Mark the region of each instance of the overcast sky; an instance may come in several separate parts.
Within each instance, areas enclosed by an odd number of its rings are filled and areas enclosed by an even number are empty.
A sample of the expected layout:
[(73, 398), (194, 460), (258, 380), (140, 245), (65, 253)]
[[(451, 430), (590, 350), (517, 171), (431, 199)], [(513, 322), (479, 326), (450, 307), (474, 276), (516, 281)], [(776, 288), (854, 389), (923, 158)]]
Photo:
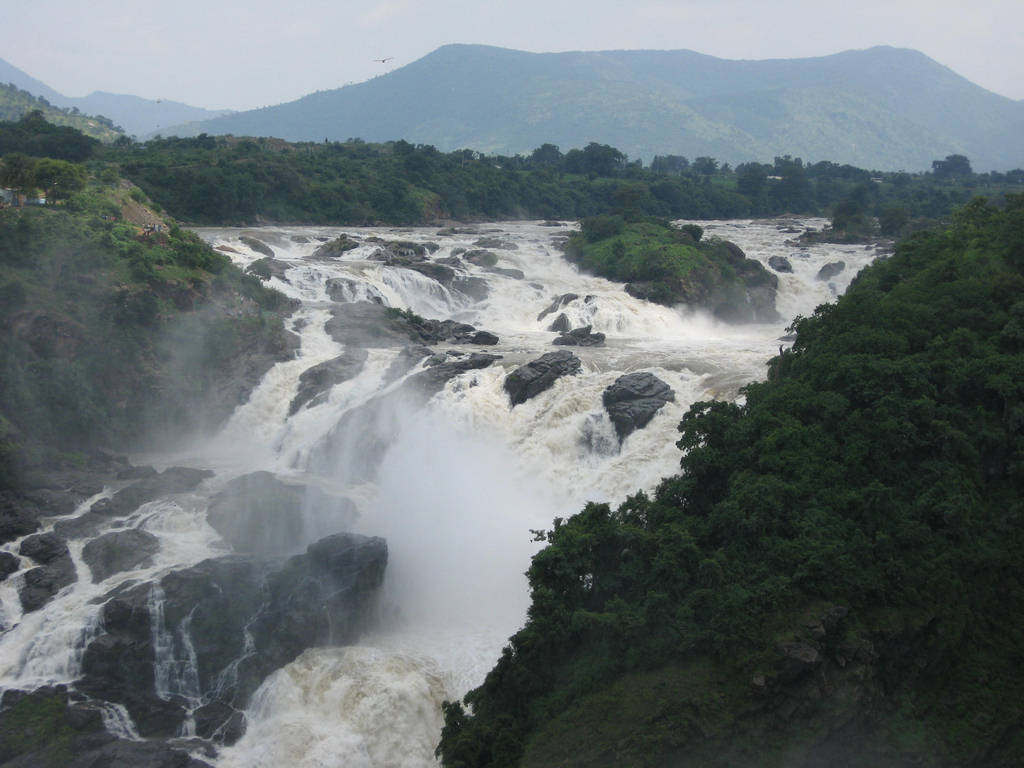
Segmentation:
[[(82, 96), (94, 90), (170, 99), (208, 108), (246, 109), (286, 102), (314, 91), (335, 88), (403, 66), (447, 43), (480, 43), (537, 52), (548, 51), (620, 49), (688, 49), (724, 58), (764, 59), (815, 56), (879, 45), (915, 48), (981, 86), (1013, 99), (1024, 99), (1024, 0), (677, 0), (625, 2), (621, 0), (383, 0), (363, 3), (346, 0), (179, 0), (148, 2), (116, 0), (0, 0), (0, 57), (67, 96)], [(373, 58), (395, 57), (384, 65)]]

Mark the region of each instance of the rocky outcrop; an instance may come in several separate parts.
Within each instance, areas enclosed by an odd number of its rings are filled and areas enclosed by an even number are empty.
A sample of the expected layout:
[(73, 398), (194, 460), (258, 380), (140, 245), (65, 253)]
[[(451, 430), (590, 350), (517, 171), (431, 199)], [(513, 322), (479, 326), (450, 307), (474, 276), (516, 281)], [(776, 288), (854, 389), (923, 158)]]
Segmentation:
[(265, 243), (251, 236), (241, 236), (239, 240), (252, 250), (265, 256), (272, 258), (276, 255), (273, 249)]
[(0, 492), (0, 544), (9, 542), (36, 531), (40, 526), (38, 519), (41, 514), (40, 510), (26, 498), (11, 491), (5, 490)]
[(338, 237), (318, 247), (314, 253), (312, 258), (319, 259), (330, 259), (339, 257), (346, 252), (359, 247), (359, 243), (348, 235), (343, 233)]
[(605, 334), (598, 332), (596, 333), (592, 332), (592, 326), (585, 326), (585, 327), (574, 329), (570, 331), (561, 333), (552, 343), (556, 345), (583, 346), (603, 346), (605, 342), (606, 338)]
[(521, 280), (525, 279), (525, 274), (522, 270), (511, 268), (489, 267), (486, 271), (493, 274), (497, 274), (517, 280)]
[(82, 558), (90, 568), (93, 582), (100, 582), (114, 574), (151, 564), (153, 557), (160, 549), (159, 539), (151, 533), (136, 528), (107, 533), (90, 541), (83, 547)]
[(571, 330), (571, 324), (566, 314), (563, 312), (558, 315), (552, 323), (548, 327), (546, 330), (559, 333), (565, 333)]
[(786, 257), (780, 256), (770, 256), (768, 262), (770, 267), (777, 272), (784, 273), (792, 273), (793, 271), (791, 263)]
[(17, 556), (9, 552), (0, 551), (0, 582), (4, 581), (10, 575), (20, 570), (20, 561)]
[(602, 402), (614, 425), (620, 443), (634, 431), (645, 427), (659, 410), (668, 402), (674, 401), (676, 395), (670, 386), (649, 372), (637, 372), (621, 376), (605, 390), (602, 396)]
[(845, 267), (845, 262), (841, 261), (836, 261), (825, 264), (816, 275), (816, 279), (822, 281), (826, 281), (838, 275), (844, 271)]
[(493, 267), (497, 264), (498, 256), (489, 250), (482, 250), (478, 249), (465, 252), (462, 256), (465, 261), (471, 264), (482, 267)]
[(369, 284), (352, 279), (339, 277), (327, 280), (325, 284), (326, 292), (332, 301), (347, 303), (360, 301), (384, 304), (384, 297), (376, 288)]
[(289, 407), (289, 415), (293, 415), (300, 409), (308, 404), (316, 405), (324, 398), (331, 388), (338, 384), (353, 378), (362, 370), (369, 353), (362, 348), (349, 348), (337, 357), (309, 368), (300, 375), (298, 391)]
[(547, 316), (556, 312), (573, 301), (579, 298), (579, 295), (574, 293), (567, 293), (556, 297), (547, 308), (542, 311), (537, 317), (538, 322), (542, 320)]
[(288, 483), (268, 472), (261, 471), (235, 478), (211, 500), (207, 513), (207, 521), (236, 552), (275, 556), (294, 554), (320, 538), (349, 528), (358, 516), (354, 503), (344, 497), (328, 493), (318, 486)]
[(77, 574), (66, 541), (53, 533), (31, 535), (22, 541), (19, 552), (24, 557), (30, 558), (41, 565), (25, 572), (22, 584), (19, 589), (19, 599), (25, 612), (37, 610), (47, 603), (56, 592), (77, 581)]
[(571, 352), (565, 350), (545, 354), (541, 357), (515, 370), (506, 377), (504, 388), (509, 395), (513, 407), (524, 402), (551, 387), (557, 379), (563, 376), (579, 374), (582, 366), (581, 361)]
[(86, 647), (76, 688), (92, 697), (125, 705), (143, 736), (169, 736), (176, 732), (192, 702), (202, 702), (201, 717), (204, 732), (221, 740), (240, 733), (238, 714), (266, 675), (295, 659), (307, 647), (353, 643), (366, 626), (387, 563), (387, 548), (383, 539), (336, 533), (309, 546), (305, 553), (280, 561), (234, 555), (204, 561), (191, 568), (169, 573), (157, 585), (143, 584), (110, 594), (102, 610), (102, 630)]
[(210, 764), (188, 754), (194, 745), (173, 742), (125, 740), (106, 732), (101, 707), (61, 685), (43, 687), (32, 691), (6, 690), (0, 703), (0, 763), (9, 768), (97, 768), (101, 766), (129, 766), (133, 768), (211, 768)]
[(170, 494), (181, 493), (193, 490), (205, 479), (214, 476), (213, 471), (181, 467), (171, 467), (157, 475), (140, 480), (120, 490), (110, 498), (98, 501), (90, 508), (91, 512), (109, 517), (122, 517), (132, 512), (143, 504)]
[(484, 249), (507, 250), (517, 250), (518, 246), (513, 242), (499, 237), (487, 236), (477, 240), (473, 243), (477, 248)]

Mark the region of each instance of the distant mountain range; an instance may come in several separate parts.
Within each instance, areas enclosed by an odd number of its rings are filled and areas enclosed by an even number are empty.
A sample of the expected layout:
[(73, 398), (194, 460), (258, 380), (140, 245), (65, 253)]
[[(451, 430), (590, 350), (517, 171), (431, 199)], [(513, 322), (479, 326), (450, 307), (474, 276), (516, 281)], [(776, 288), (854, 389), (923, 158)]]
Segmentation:
[(790, 154), (810, 161), (827, 160), (870, 168), (921, 170), (950, 154), (967, 154), (976, 170), (1024, 168), (1024, 104), (989, 92), (914, 50), (879, 47), (815, 58), (754, 61), (721, 59), (689, 51), (614, 51), (537, 54), (477, 45), (447, 45), (406, 66), (366, 82), (309, 95), (289, 103), (164, 129), (164, 135), (226, 134), (280, 137), (291, 140), (342, 140), (355, 136), (371, 142), (398, 139), (433, 145), (442, 150), (469, 148), (488, 153), (526, 153), (546, 142), (566, 149), (597, 141), (647, 160), (656, 154), (705, 155), (733, 163)]
[(84, 97), (67, 97), (0, 58), (0, 83), (11, 83), (37, 97), (42, 97), (54, 106), (78, 109), (82, 113), (89, 115), (102, 115), (121, 127), (127, 134), (141, 137), (158, 132), (164, 128), (185, 123), (210, 119), (229, 114), (228, 110), (208, 110), (181, 103), (159, 99), (147, 99), (136, 96), (96, 91)]

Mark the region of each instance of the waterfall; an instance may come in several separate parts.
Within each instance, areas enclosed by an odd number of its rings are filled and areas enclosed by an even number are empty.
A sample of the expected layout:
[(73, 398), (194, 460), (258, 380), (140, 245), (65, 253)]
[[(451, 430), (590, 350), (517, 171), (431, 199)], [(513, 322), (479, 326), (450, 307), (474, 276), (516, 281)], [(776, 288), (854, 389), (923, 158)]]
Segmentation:
[[(589, 500), (617, 502), (677, 471), (676, 426), (692, 402), (714, 398), (736, 399), (743, 384), (762, 376), (791, 319), (833, 299), (875, 254), (862, 246), (792, 246), (776, 221), (701, 222), (707, 235), (732, 240), (766, 267), (771, 256), (787, 256), (793, 272), (779, 274), (777, 306), (785, 319), (775, 324), (727, 326), (700, 312), (651, 304), (626, 295), (621, 284), (581, 273), (561, 257), (556, 243), (569, 229), (530, 222), (481, 225), (477, 234), (443, 234), (433, 229), (321, 228), (200, 229), (203, 239), (226, 250), (241, 268), (263, 257), (239, 238), (258, 238), (275, 251), (272, 285), (301, 304), (287, 324), (301, 339), (294, 358), (274, 365), (216, 436), (174, 456), (146, 456), (157, 467), (180, 463), (218, 473), (195, 490), (152, 501), (122, 520), (103, 523), (95, 536), (128, 526), (156, 536), (161, 546), (151, 561), (92, 584), (79, 541), (70, 548), (79, 578), (39, 611), (22, 615), (16, 589), (32, 562), (0, 585), (1, 620), (12, 626), (0, 638), (0, 688), (27, 688), (48, 683), (73, 684), (80, 672), (82, 651), (101, 629), (102, 606), (116, 590), (147, 583), (157, 696), (189, 703), (182, 736), (196, 733), (192, 712), (236, 688), (256, 653), (253, 624), (246, 624), (235, 657), (204, 690), (190, 612), (174, 627), (166, 626), (162, 577), (232, 551), (207, 520), (207, 510), (233, 481), (259, 469), (308, 494), (284, 553), (298, 552), (339, 527), (388, 541), (388, 565), (373, 630), (352, 646), (310, 648), (265, 679), (244, 703), (248, 729), (236, 744), (219, 749), (217, 766), (430, 766), (439, 735), (441, 700), (458, 698), (483, 680), (507, 639), (524, 622), (528, 601), (525, 573), (537, 545), (530, 532), (576, 512)], [(332, 333), (333, 312), (356, 301), (413, 312), (424, 317), (468, 323), (499, 335), (499, 344), (486, 347), (448, 342), (432, 347), (456, 362), (472, 351), (501, 355), (494, 364), (455, 375), (427, 399), (411, 395), (417, 377), (429, 371), (411, 342)], [(581, 369), (513, 409), (504, 387), (508, 372), (555, 349), (548, 326), (562, 312), (572, 328), (587, 325), (608, 337), (602, 347), (574, 348)], [(624, 373), (649, 372), (670, 386), (675, 395), (647, 425), (620, 441), (602, 402), (602, 393)], [(383, 240), (425, 245), (421, 263), (445, 266), (419, 270), (375, 258)], [(109, 731), (125, 738), (139, 738), (126, 708), (107, 701), (102, 710)], [(337, 256), (317, 256), (317, 248), (343, 231), (360, 245)], [(497, 265), (483, 267), (465, 258), (485, 235)], [(825, 282), (815, 277), (823, 264), (845, 261), (845, 270)], [(309, 391), (311, 370), (321, 370), (320, 390)], [(558, 312), (541, 316), (557, 300)]]

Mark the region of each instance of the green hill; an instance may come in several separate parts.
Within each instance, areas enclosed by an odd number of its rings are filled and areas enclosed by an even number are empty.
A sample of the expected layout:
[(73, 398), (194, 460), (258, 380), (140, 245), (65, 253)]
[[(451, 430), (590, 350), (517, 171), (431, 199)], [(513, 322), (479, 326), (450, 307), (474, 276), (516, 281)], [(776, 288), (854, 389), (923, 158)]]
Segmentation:
[(955, 154), (968, 155), (980, 170), (1024, 167), (1024, 106), (982, 89), (917, 51), (881, 47), (810, 59), (731, 61), (687, 51), (615, 51), (536, 54), (476, 45), (449, 45), (393, 72), (356, 85), (312, 94), (290, 103), (162, 131), (165, 135), (232, 134), (318, 141), (360, 137), (368, 141), (403, 139), (447, 150), (466, 148), (499, 155), (526, 152), (547, 142), (564, 147), (583, 146), (592, 141), (610, 144), (632, 156), (648, 159), (657, 154), (711, 156), (732, 163), (769, 160), (780, 154), (881, 169), (926, 170), (934, 158)]
[(750, 766), (788, 768), (819, 766), (1016, 766), (1024, 763), (1024, 276), (1024, 195), (1015, 195), (1000, 209), (979, 199), (960, 210), (949, 228), (906, 239), (892, 257), (863, 270), (844, 297), (795, 322), (796, 343), (770, 364), (768, 381), (747, 386), (743, 403), (697, 402), (681, 421), (682, 474), (664, 481), (651, 498), (640, 494), (615, 509), (593, 503), (569, 520), (557, 520), (529, 569), (532, 600), (525, 627), (514, 636), (482, 686), (446, 709), (446, 725), (439, 750), (446, 766)]
[(103, 117), (95, 117), (79, 113), (77, 109), (62, 109), (54, 106), (44, 99), (38, 98), (12, 84), (0, 84), (0, 122), (11, 122), (16, 121), (29, 114), (37, 111), (50, 123), (61, 126), (72, 127), (86, 135), (109, 143), (124, 134), (115, 127), (111, 120)]

